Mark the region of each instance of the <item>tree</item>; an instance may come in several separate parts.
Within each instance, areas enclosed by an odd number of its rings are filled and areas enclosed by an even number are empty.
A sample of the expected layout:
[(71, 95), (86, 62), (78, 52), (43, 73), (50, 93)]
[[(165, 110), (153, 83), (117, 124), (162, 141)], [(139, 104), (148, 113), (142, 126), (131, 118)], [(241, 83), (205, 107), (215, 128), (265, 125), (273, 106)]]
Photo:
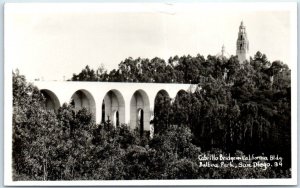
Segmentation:
[(77, 74), (73, 74), (73, 77), (70, 79), (73, 81), (96, 81), (97, 79), (95, 71), (92, 69), (90, 69), (90, 68), (87, 64), (86, 67), (83, 69), (82, 70), (77, 76)]
[(47, 180), (49, 171), (48, 169), (49, 157), (53, 144), (57, 144), (48, 136), (55, 133), (56, 131), (55, 127), (56, 125), (54, 112), (50, 111), (46, 111), (43, 107), (44, 98), (37, 88), (30, 84), (26, 83), (25, 77), (20, 75), (18, 69), (13, 75), (13, 167), (18, 175), (25, 174), (34, 178), (34, 179)]

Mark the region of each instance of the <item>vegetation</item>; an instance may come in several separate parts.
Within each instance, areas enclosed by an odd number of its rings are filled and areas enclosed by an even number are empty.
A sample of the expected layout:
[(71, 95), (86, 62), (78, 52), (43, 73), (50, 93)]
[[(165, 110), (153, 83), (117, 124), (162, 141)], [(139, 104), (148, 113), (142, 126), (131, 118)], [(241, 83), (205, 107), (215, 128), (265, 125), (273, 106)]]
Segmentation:
[[(153, 123), (155, 128), (154, 138), (150, 139), (146, 136), (140, 137), (139, 130), (130, 130), (125, 124), (114, 128), (108, 121), (97, 125), (93, 120), (92, 115), (84, 108), (78, 111), (70, 104), (65, 104), (55, 113), (51, 111), (46, 111), (43, 106), (44, 98), (37, 88), (30, 84), (26, 83), (25, 77), (17, 72), (13, 74), (13, 160), (14, 180), (68, 180), (129, 179), (184, 179), (221, 178), (290, 178), (291, 158), (291, 101), (290, 70), (288, 66), (279, 61), (269, 62), (264, 54), (258, 53), (242, 66), (234, 56), (228, 59), (223, 59), (212, 56), (205, 58), (199, 55), (195, 57), (187, 56), (170, 58), (167, 64), (163, 59), (155, 58), (151, 60), (139, 58), (135, 59), (129, 58), (119, 64), (119, 70), (113, 70), (109, 73), (102, 67), (95, 71), (86, 66), (78, 75), (74, 74), (71, 80), (75, 81), (121, 81), (144, 82), (172, 82), (197, 84), (198, 87), (194, 93), (188, 92), (181, 92), (172, 103), (168, 97), (161, 93), (156, 98)], [(204, 168), (199, 166), (198, 155), (204, 155), (221, 154), (228, 154), (244, 156), (248, 154), (263, 155), (277, 154), (283, 157), (283, 167), (265, 169), (259, 168)]]

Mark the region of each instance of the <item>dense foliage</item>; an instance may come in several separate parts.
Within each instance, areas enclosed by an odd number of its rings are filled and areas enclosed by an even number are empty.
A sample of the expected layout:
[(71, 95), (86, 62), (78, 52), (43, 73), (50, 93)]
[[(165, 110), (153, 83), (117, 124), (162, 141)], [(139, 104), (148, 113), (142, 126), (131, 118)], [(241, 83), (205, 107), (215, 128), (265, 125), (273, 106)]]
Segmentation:
[[(197, 56), (193, 57), (189, 55), (180, 57), (176, 56), (169, 58), (168, 63), (163, 59), (156, 57), (150, 60), (141, 58), (134, 59), (130, 57), (121, 62), (118, 66), (118, 69), (113, 69), (112, 71), (108, 72), (102, 64), (96, 71), (92, 69), (87, 65), (80, 73), (72, 75), (71, 81), (98, 81), (121, 82), (145, 82), (168, 83), (189, 83), (196, 84), (204, 82), (211, 77), (215, 79), (220, 79), (222, 78), (228, 83), (235, 81), (241, 67), (241, 66), (236, 56), (232, 56), (228, 59), (209, 55), (206, 59), (202, 56), (198, 54)], [(261, 87), (268, 82), (269, 78), (282, 72), (282, 69), (288, 70), (288, 66), (279, 61), (275, 61), (271, 64), (267, 59), (266, 55), (259, 52), (257, 52), (254, 57), (250, 59), (251, 70), (246, 69), (247, 73), (257, 77), (255, 78), (256, 84), (260, 80), (259, 87)], [(263, 83), (261, 79), (266, 79)], [(259, 71), (255, 73), (250, 71)], [(281, 80), (284, 82), (290, 80)]]
[[(33, 180), (138, 179), (172, 179), (215, 178), (276, 178), (291, 177), (290, 171), (291, 163), (291, 100), (290, 69), (280, 61), (269, 62), (264, 54), (258, 53), (242, 66), (233, 55), (230, 59), (217, 58), (213, 56), (204, 57), (199, 55), (195, 57), (187, 56), (170, 58), (167, 64), (162, 59), (156, 58), (150, 60), (129, 58), (119, 64), (119, 69), (108, 73), (101, 67), (96, 72), (87, 66), (79, 75), (74, 74), (72, 80), (89, 81), (175, 82), (184, 83), (193, 83), (199, 85), (195, 92), (180, 92), (174, 100), (169, 99), (164, 93), (159, 93), (156, 97), (153, 122), (155, 129), (154, 137), (150, 139), (146, 136), (141, 137), (138, 130), (130, 130), (125, 124), (114, 128), (108, 121), (97, 125), (93, 120), (92, 115), (84, 108), (78, 111), (70, 104), (65, 104), (55, 113), (47, 110), (43, 107), (44, 97), (33, 85), (26, 83), (25, 77), (16, 72), (13, 77), (13, 158), (14, 180)], [(202, 154), (210, 155), (220, 153), (238, 155), (252, 154), (261, 155), (277, 154), (283, 157), (283, 166), (279, 168), (269, 168), (265, 170), (258, 168), (240, 168), (232, 170), (231, 168), (207, 168), (199, 167), (198, 156)]]

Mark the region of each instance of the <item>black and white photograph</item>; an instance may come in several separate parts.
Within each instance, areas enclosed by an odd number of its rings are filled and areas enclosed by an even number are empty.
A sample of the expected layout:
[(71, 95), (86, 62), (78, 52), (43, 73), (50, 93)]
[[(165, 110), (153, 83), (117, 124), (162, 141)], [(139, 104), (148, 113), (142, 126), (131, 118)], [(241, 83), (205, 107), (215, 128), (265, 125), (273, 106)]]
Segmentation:
[(297, 185), (297, 2), (241, 3), (197, 3), (6, 3), (4, 11), (5, 121), (4, 125), (5, 185), (38, 186), (83, 186), (108, 185), (112, 186), (149, 185)]

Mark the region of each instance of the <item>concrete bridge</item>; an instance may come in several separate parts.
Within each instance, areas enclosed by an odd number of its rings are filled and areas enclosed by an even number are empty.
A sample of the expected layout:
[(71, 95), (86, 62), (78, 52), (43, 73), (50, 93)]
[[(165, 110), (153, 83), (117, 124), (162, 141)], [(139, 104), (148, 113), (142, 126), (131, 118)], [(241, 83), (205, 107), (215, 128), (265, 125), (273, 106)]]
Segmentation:
[(137, 127), (137, 126), (143, 130), (148, 131), (150, 130), (150, 121), (153, 117), (155, 99), (158, 93), (170, 98), (171, 100), (175, 98), (179, 92), (186, 91), (192, 91), (195, 86), (188, 84), (180, 84), (170, 83), (166, 84), (160, 83), (141, 83), (107, 82), (79, 82), (71, 81), (73, 82), (65, 81), (37, 81), (32, 83), (39, 88), (46, 98), (46, 108), (56, 111), (64, 103), (68, 103), (72, 100), (75, 105), (75, 109), (79, 109), (83, 107), (87, 108), (94, 116), (97, 123), (104, 121), (110, 120), (115, 126), (119, 124), (126, 123), (133, 129)]

